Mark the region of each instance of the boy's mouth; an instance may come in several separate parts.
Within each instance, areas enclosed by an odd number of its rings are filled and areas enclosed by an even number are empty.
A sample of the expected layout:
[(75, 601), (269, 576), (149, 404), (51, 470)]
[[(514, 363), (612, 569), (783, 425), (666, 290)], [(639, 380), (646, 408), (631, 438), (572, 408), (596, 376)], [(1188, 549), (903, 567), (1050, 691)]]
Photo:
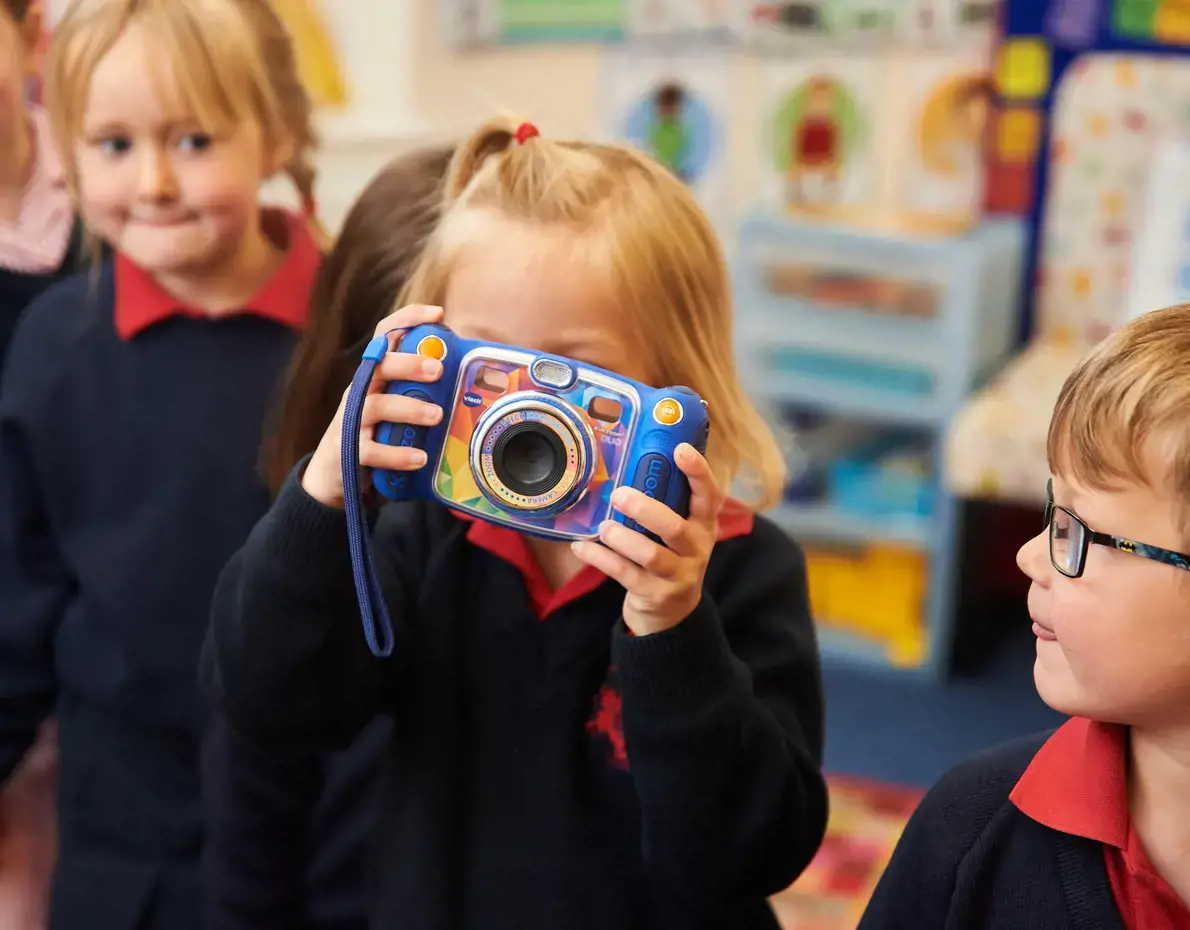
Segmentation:
[(1034, 619), (1032, 628), (1033, 632), (1038, 639), (1046, 641), (1057, 641), (1056, 635), (1052, 629)]

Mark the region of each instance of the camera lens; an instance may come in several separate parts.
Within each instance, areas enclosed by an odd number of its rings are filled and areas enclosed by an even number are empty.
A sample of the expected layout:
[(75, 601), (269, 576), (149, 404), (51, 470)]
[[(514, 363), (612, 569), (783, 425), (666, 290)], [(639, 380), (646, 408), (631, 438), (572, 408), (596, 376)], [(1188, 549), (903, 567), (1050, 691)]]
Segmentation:
[(591, 480), (593, 468), (598, 462), (596, 442), (583, 411), (551, 396), (529, 391), (509, 393), (497, 401), (480, 416), (470, 439), (471, 472), (478, 491), (502, 513), (541, 516), (566, 510), (579, 499)]
[(567, 465), (566, 449), (558, 435), (542, 423), (534, 421), (525, 421), (508, 427), (498, 438), (492, 451), (492, 465), (500, 481), (512, 492), (527, 497), (535, 497), (552, 489), (564, 478)]

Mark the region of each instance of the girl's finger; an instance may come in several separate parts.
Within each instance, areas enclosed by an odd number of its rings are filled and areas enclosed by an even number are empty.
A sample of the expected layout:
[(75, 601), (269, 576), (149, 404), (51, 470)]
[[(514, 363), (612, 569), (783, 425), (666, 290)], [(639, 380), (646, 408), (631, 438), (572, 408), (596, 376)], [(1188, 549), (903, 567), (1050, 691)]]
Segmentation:
[(612, 494), (613, 508), (663, 540), (668, 548), (679, 555), (686, 556), (693, 555), (697, 548), (689, 533), (689, 523), (665, 504), (648, 496), (636, 489), (628, 487), (620, 487)]
[(385, 355), (376, 369), (374, 377), (386, 384), (390, 382), (399, 381), (433, 382), (442, 375), (442, 363), (436, 359), (426, 358), (410, 352), (390, 352)]
[(642, 568), (651, 575), (668, 580), (675, 577), (680, 567), (679, 556), (672, 551), (658, 544), (646, 536), (615, 521), (605, 521), (599, 528), (600, 538), (606, 546)]
[(592, 540), (581, 540), (572, 544), (572, 549), (578, 558), (586, 564), (593, 567), (620, 584), (627, 591), (642, 591), (650, 576), (644, 570), (616, 552)]
[(394, 347), (401, 334), (389, 331), (408, 329), (421, 324), (438, 322), (442, 319), (443, 309), (436, 306), (417, 304), (413, 304), (403, 307), (381, 320), (374, 330), (374, 335), (380, 335), (384, 333), (390, 333), (390, 348)]
[(688, 479), (690, 491), (689, 519), (703, 526), (713, 533), (716, 527), (716, 522), (725, 497), (720, 489), (708, 462), (694, 447), (687, 443), (681, 443), (675, 451), (675, 462)]
[(400, 471), (412, 471), (423, 467), (427, 461), (426, 453), (418, 448), (380, 444), (370, 440), (361, 441), (360, 452), (360, 466), (376, 469)]
[(377, 393), (368, 396), (364, 404), (360, 426), (366, 427), (383, 422), (421, 426), (434, 426), (442, 420), (443, 412), (440, 406), (400, 394)]

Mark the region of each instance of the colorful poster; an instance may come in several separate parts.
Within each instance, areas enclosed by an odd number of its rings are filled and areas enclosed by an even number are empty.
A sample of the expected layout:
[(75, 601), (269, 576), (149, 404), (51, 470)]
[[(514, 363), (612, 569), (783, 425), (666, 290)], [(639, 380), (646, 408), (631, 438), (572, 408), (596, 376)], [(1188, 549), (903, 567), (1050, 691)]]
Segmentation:
[(898, 26), (898, 34), (908, 43), (918, 45), (942, 46), (953, 43), (957, 35), (959, 14), (958, 0), (905, 0), (901, 8)]
[[(624, 38), (627, 21), (627, 0), (483, 0), (496, 8), (497, 39), (504, 42), (571, 41), (615, 41)], [(487, 18), (481, 13), (481, 20)]]
[(778, 50), (793, 45), (797, 46), (824, 42), (834, 38), (837, 31), (834, 18), (834, 6), (827, 0), (748, 0), (738, 6), (736, 32), (749, 44), (762, 48)]
[(987, 150), (990, 116), (997, 96), (989, 72), (972, 69), (968, 55), (920, 55), (907, 64), (906, 97), (911, 102), (912, 140), (905, 166), (905, 176), (898, 188), (903, 192), (901, 206), (912, 217), (938, 223), (948, 228), (965, 228), (979, 219), (984, 187), (984, 157)]
[(696, 192), (706, 208), (713, 213), (722, 208), (725, 189), (726, 126), (730, 93), (731, 62), (726, 55), (710, 48), (684, 54), (643, 54), (637, 49), (610, 50), (605, 63), (605, 119), (610, 137), (629, 142), (666, 166)]
[(728, 37), (731, 27), (731, 5), (736, 0), (628, 0), (628, 37), (633, 38), (701, 35)]
[(942, 49), (953, 48), (955, 44), (990, 46), (997, 34), (999, 8), (1003, 0), (903, 0), (898, 5), (897, 33), (910, 44)]
[(1190, 45), (1190, 8), (1184, 0), (1114, 0), (1112, 15), (1112, 26), (1121, 37), (1173, 45)]
[(882, 100), (881, 75), (885, 72), (879, 59), (839, 58), (772, 63), (767, 67), (764, 121), (767, 137), (764, 148), (768, 164), (767, 200), (796, 212), (843, 212), (872, 205), (877, 195), (876, 114)]

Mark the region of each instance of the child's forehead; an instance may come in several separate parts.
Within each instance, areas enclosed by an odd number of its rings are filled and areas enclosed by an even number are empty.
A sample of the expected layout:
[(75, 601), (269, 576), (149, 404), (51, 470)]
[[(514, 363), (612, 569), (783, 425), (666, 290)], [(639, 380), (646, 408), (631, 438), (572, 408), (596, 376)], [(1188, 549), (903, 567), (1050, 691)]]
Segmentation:
[(96, 60), (89, 76), (86, 112), (87, 121), (113, 121), (162, 124), (195, 123), (205, 126), (235, 120), (238, 114), (228, 75), (203, 65), (207, 61), (206, 48), (190, 48), (200, 40), (184, 41), (152, 28), (150, 23), (133, 22), (128, 25), (108, 50)]
[(1134, 538), (1141, 537), (1147, 542), (1172, 546), (1179, 541), (1170, 534), (1180, 534), (1180, 515), (1186, 507), (1181, 494), (1164, 475), (1161, 480), (1150, 481), (1140, 476), (1134, 478), (1091, 483), (1064, 469), (1055, 471), (1049, 485), (1050, 495), (1053, 502), (1075, 513), (1095, 530)]

